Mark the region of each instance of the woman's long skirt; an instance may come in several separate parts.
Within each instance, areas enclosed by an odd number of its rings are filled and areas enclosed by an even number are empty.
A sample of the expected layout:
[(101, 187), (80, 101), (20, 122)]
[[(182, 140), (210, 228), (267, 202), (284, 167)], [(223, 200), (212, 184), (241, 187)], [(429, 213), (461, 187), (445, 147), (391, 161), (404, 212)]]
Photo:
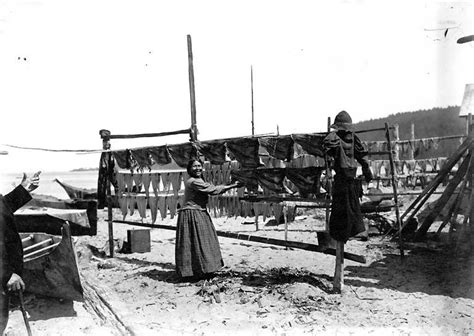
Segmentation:
[(354, 179), (341, 177), (336, 174), (334, 181), (333, 195), (329, 225), (329, 232), (331, 237), (337, 241), (346, 242), (351, 237), (365, 231), (360, 205), (359, 197), (361, 196), (361, 188), (359, 182)]
[(193, 210), (187, 209), (179, 212), (177, 224), (175, 252), (176, 270), (179, 276), (183, 277), (194, 276), (199, 276), (217, 271), (224, 265), (217, 236), (215, 228), (207, 211)]

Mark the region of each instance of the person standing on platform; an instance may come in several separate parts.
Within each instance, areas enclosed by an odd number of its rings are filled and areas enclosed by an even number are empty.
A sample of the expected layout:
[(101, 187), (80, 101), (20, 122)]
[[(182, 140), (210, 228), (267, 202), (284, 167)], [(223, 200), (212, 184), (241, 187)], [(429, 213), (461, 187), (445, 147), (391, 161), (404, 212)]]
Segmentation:
[(202, 175), (202, 163), (198, 160), (190, 160), (187, 166), (187, 170), (189, 177), (185, 184), (184, 199), (183, 204), (179, 211), (178, 216), (176, 234), (175, 259), (176, 259), (176, 271), (179, 276), (186, 279), (196, 279), (211, 277), (213, 273), (217, 271), (224, 266), (216, 231), (206, 207), (208, 202), (209, 195), (217, 195), (241, 186), (238, 182), (227, 185), (213, 185), (203, 180)]
[(23, 250), (21, 240), (14, 222), (14, 212), (32, 199), (30, 192), (36, 189), (39, 185), (39, 171), (30, 178), (24, 173), (21, 184), (5, 196), (0, 195), (0, 276), (2, 283), (0, 294), (0, 307), (1, 311), (0, 322), (0, 335), (2, 335), (8, 323), (10, 296), (12, 292), (21, 291), (25, 290), (25, 285), (21, 277), (23, 268)]

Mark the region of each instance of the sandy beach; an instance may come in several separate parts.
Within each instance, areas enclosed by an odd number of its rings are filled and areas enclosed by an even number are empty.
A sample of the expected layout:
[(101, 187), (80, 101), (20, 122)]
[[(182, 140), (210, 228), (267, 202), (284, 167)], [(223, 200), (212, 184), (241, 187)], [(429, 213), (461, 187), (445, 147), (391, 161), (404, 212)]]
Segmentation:
[[(212, 280), (196, 282), (180, 282), (174, 271), (174, 251), (175, 231), (151, 229), (151, 252), (126, 254), (118, 252), (128, 230), (140, 228), (122, 224), (114, 224), (114, 235), (117, 248), (114, 258), (108, 258), (107, 210), (99, 210), (98, 235), (76, 237), (76, 249), (85, 294), (83, 303), (41, 297), (26, 293), (25, 302), (33, 335), (333, 335), (468, 335), (473, 333), (474, 293), (472, 283), (473, 257), (463, 251), (448, 248), (441, 242), (427, 242), (407, 245), (406, 255), (402, 262), (396, 243), (373, 234), (368, 241), (350, 240), (346, 246), (346, 251), (362, 255), (368, 259), (366, 264), (345, 260), (345, 286), (342, 294), (335, 294), (332, 289), (334, 257), (326, 254), (220, 237), (220, 242), (225, 266)], [(258, 233), (250, 218), (213, 218), (216, 229), (284, 239), (284, 224), (278, 224), (271, 218), (261, 223)], [(324, 214), (319, 210), (307, 210), (299, 214), (288, 226), (288, 240), (317, 244), (315, 229), (324, 224)], [(27, 335), (20, 309), (15, 308), (5, 335)], [(176, 219), (167, 218), (159, 224), (176, 225)], [(114, 209), (114, 218), (121, 218), (120, 210)], [(127, 220), (141, 221), (136, 214)]]

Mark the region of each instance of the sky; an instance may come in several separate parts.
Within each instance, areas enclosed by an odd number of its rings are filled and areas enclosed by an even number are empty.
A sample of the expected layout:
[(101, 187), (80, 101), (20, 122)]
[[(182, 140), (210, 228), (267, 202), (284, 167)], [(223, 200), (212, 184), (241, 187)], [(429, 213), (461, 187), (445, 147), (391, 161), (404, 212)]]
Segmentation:
[[(188, 69), (187, 35), (191, 35), (195, 84), (198, 138), (204, 140), (250, 135), (252, 103), (251, 86), (251, 68), (253, 72), (253, 102), (255, 117), (255, 134), (279, 133), (284, 134), (325, 131), (328, 117), (334, 117), (342, 108), (350, 113), (354, 122), (383, 117), (390, 114), (461, 104), (466, 83), (474, 83), (474, 43), (456, 44), (457, 39), (474, 33), (473, 6), (472, 2), (404, 1), (355, 1), (245, 0), (236, 1), (54, 0), (0, 0), (0, 150), (10, 154), (0, 156), (0, 173), (15, 172), (56, 171), (98, 166), (99, 155), (37, 151), (11, 148), (5, 145), (54, 149), (102, 149), (99, 130), (108, 129), (114, 134), (155, 133), (190, 128), (190, 95)], [(132, 140), (112, 140), (113, 149), (187, 142), (188, 135), (170, 137)]]

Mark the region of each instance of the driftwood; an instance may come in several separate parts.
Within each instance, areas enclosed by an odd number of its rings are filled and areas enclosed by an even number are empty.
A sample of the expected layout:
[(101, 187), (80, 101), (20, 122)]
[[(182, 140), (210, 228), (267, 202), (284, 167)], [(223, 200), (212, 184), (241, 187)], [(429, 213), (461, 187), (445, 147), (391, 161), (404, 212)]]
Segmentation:
[(108, 291), (98, 287), (98, 285), (92, 285), (92, 281), (85, 279), (84, 282), (84, 300), (86, 309), (94, 313), (106, 324), (110, 325), (117, 330), (120, 335), (137, 335), (130, 326), (124, 323), (123, 319), (118, 312), (116, 308), (114, 309), (107, 298)]

